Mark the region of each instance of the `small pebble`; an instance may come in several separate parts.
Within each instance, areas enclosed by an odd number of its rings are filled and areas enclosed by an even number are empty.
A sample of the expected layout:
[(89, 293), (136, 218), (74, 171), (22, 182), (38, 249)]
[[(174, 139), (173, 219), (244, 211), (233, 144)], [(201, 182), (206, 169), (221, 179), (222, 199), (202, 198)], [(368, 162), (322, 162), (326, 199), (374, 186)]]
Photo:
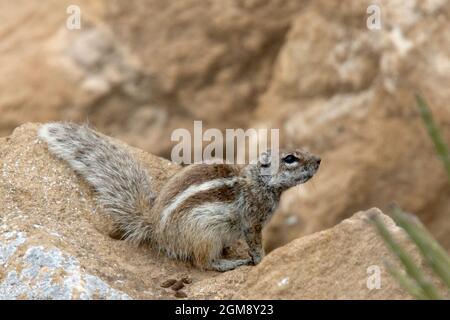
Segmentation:
[(188, 277), (184, 277), (181, 279), (183, 283), (187, 284), (191, 284), (192, 283), (192, 279), (191, 279)]
[(176, 291), (175, 293), (175, 297), (180, 298), (186, 298), (187, 296), (187, 294), (185, 292), (181, 291)]
[(184, 286), (184, 284), (182, 280), (178, 280), (180, 281), (175, 281), (177, 282), (173, 284), (171, 288), (173, 289), (171, 290), (177, 291), (183, 288)]
[(178, 280), (173, 279), (169, 279), (165, 281), (161, 284), (161, 287), (166, 288), (173, 286), (177, 281)]

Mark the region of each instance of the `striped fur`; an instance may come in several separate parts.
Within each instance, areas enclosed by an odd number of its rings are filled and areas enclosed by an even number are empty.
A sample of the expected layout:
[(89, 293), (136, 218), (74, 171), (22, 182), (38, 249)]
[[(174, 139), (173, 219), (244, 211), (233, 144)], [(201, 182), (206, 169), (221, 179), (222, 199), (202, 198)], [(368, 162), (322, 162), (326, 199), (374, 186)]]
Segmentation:
[(160, 218), (160, 225), (164, 226), (172, 213), (187, 200), (192, 197), (198, 194), (204, 193), (211, 190), (216, 189), (220, 189), (224, 187), (230, 187), (234, 185), (237, 181), (236, 177), (232, 178), (224, 178), (212, 180), (198, 184), (192, 185), (186, 189), (182, 191), (176, 196), (172, 200), (162, 211)]

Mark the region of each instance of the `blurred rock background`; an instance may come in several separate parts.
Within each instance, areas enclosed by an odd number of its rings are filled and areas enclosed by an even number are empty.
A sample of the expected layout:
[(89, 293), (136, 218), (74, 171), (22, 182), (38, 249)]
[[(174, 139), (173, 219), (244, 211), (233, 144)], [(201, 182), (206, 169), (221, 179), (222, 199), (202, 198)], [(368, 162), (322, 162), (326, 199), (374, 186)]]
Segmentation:
[[(224, 128), (279, 128), (282, 145), (307, 148), (321, 155), (323, 160), (321, 170), (311, 183), (293, 189), (285, 194), (280, 209), (266, 231), (266, 249), (271, 250), (301, 236), (331, 227), (355, 212), (375, 206), (385, 209), (393, 200), (406, 210), (417, 213), (446, 248), (450, 249), (450, 187), (415, 107), (414, 94), (420, 92), (428, 101), (446, 139), (450, 142), (450, 0), (394, 0), (376, 1), (354, 0), (171, 0), (76, 0), (13, 1), (0, 0), (0, 136), (7, 136), (23, 122), (59, 120), (89, 121), (98, 130), (157, 155), (169, 157), (171, 148), (170, 135), (175, 128), (191, 128), (194, 120), (203, 120), (205, 127)], [(366, 22), (369, 15), (366, 11), (370, 4), (378, 4), (381, 9), (382, 30), (368, 30)], [(81, 10), (81, 30), (69, 30), (66, 26), (68, 5), (78, 5)]]

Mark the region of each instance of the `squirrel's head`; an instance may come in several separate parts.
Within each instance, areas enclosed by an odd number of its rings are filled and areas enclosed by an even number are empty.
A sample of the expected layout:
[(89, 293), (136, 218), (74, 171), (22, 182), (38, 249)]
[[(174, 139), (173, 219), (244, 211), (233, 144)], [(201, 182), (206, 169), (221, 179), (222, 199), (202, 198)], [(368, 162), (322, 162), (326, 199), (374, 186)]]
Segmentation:
[(263, 180), (270, 186), (276, 189), (283, 190), (307, 182), (317, 171), (321, 161), (320, 157), (303, 150), (292, 150), (288, 151), (284, 150), (278, 150), (278, 152), (272, 152), (270, 149), (262, 153), (258, 161), (258, 167)]

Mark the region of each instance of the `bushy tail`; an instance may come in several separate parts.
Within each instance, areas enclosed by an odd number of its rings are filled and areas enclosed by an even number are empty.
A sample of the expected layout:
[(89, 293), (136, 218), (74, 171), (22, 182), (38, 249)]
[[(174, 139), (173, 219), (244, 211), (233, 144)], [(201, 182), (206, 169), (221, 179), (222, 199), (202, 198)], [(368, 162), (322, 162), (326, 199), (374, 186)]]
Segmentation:
[(154, 199), (150, 186), (150, 179), (147, 174), (129, 153), (117, 146), (86, 126), (82, 126), (72, 123), (49, 123), (42, 126), (38, 132), (39, 137), (47, 143), (50, 151), (60, 158), (68, 162), (73, 169), (87, 180), (90, 185), (95, 189), (100, 203), (111, 216), (117, 226), (123, 234), (123, 238), (136, 243), (151, 241), (153, 230), (152, 224), (144, 218), (143, 213), (150, 210)]

